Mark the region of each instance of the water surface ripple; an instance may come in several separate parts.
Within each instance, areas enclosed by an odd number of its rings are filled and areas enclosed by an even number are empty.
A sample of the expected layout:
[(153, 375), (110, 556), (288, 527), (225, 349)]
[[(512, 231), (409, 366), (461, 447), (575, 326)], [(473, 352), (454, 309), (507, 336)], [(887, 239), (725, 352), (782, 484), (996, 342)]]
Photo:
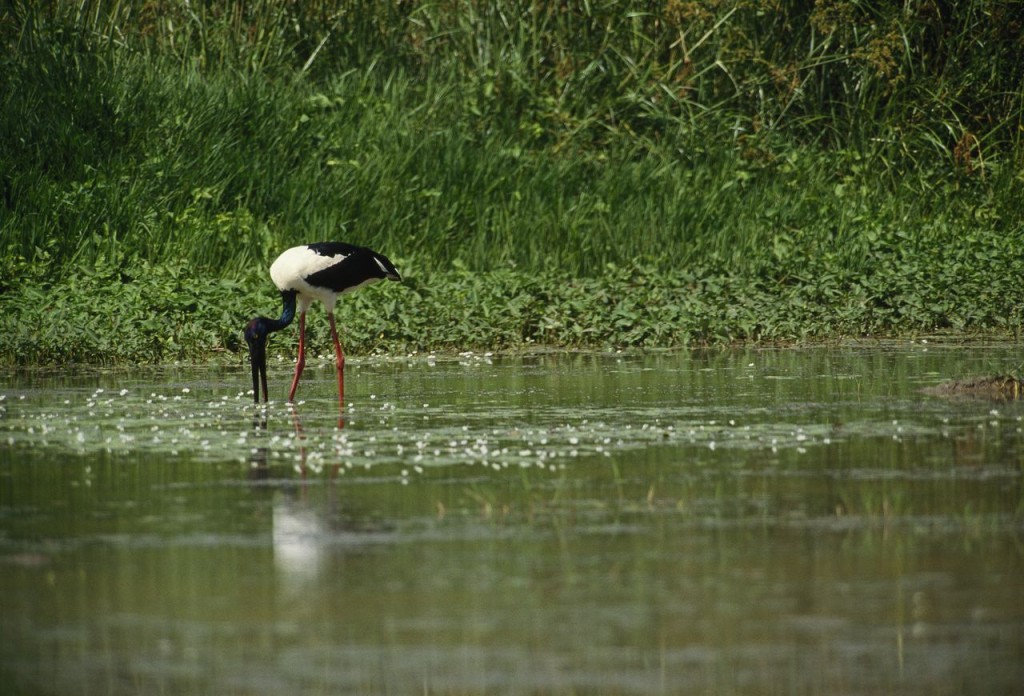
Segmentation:
[[(588, 693), (601, 694), (750, 693), (1014, 693), (1024, 681), (1024, 407), (1018, 402), (937, 399), (919, 390), (948, 378), (1013, 371), (1021, 362), (1019, 346), (906, 343), (798, 349), (623, 354), (427, 357), (350, 360), (345, 411), (339, 415), (330, 364), (309, 365), (298, 404), (252, 405), (245, 367), (0, 374), (0, 680), (16, 693)], [(283, 397), (290, 367), (271, 367), (271, 391)]]

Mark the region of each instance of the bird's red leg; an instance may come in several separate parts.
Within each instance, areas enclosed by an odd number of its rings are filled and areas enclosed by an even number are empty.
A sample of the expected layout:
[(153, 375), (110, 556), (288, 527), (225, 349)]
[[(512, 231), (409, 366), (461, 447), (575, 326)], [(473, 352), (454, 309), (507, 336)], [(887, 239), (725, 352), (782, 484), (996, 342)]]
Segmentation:
[(344, 409), (344, 364), (345, 360), (338, 335), (333, 313), (328, 313), (328, 317), (336, 355), (336, 368), (340, 408)]
[(299, 313), (299, 336), (298, 353), (295, 371), (288, 398), (288, 402), (294, 402), (294, 397), (300, 377), (304, 368), (305, 362), (305, 336), (305, 318), (306, 314), (304, 311)]

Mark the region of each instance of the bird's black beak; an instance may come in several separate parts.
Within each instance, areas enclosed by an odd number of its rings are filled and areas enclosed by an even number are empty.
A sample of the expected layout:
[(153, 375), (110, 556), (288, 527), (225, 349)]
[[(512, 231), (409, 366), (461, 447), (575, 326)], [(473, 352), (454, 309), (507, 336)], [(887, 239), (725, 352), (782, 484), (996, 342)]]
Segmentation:
[(260, 400), (260, 394), (262, 389), (263, 400), (268, 401), (266, 354), (267, 335), (262, 329), (258, 319), (254, 319), (246, 326), (245, 337), (249, 347), (250, 360), (252, 373), (254, 401), (258, 404)]
[(260, 401), (260, 394), (261, 388), (264, 402), (268, 401), (267, 376), (265, 338), (263, 340), (250, 344), (250, 359), (252, 372), (254, 401), (257, 405)]

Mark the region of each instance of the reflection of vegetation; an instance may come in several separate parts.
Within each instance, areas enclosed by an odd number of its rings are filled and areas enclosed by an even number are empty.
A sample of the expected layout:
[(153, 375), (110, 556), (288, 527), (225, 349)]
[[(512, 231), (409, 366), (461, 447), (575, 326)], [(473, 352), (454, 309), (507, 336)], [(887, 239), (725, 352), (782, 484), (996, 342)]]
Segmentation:
[(1024, 318), (1015, 284), (1024, 272), (1020, 178), (1024, 31), (1011, 1), (961, 3), (955, 10), (926, 1), (897, 4), (830, 0), (807, 4), (749, 1), (638, 3), (374, 3), (340, 0), (297, 3), (72, 2), (12, 3), (0, 17), (0, 68), (7, 96), (0, 106), (0, 360), (5, 362), (144, 361), (203, 358), (236, 347), (238, 327), (257, 296), (265, 312), (274, 307), (264, 268), (277, 251), (293, 242), (335, 237), (373, 244), (393, 257), (410, 280), (406, 287), (359, 295), (347, 305), (351, 351), (562, 345), (662, 345), (943, 329), (1019, 330)]

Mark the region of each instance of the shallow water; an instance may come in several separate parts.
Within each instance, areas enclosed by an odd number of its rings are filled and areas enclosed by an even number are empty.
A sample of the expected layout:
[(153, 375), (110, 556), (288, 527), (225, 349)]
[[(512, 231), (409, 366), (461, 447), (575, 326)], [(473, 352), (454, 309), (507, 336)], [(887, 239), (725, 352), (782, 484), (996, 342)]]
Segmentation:
[[(952, 346), (911, 343), (830, 348), (623, 355), (554, 355), (350, 361), (342, 429), (329, 363), (308, 367), (297, 405), (252, 406), (246, 368), (0, 375), (0, 679), (7, 693), (437, 693), (441, 694), (910, 693), (1015, 693), (1024, 681), (1024, 403), (927, 398), (917, 390), (946, 378), (1020, 370), (1021, 346)], [(271, 366), (271, 390), (283, 397), (291, 367)]]

